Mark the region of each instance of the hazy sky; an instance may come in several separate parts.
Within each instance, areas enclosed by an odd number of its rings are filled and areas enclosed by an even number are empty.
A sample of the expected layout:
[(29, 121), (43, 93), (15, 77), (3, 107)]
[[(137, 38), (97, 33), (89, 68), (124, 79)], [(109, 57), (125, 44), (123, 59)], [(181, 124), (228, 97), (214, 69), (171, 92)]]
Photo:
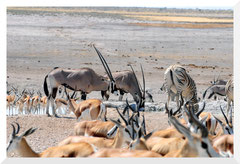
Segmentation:
[(127, 7), (127, 6), (131, 7), (135, 6), (140, 7), (165, 7), (172, 8), (170, 7), (183, 8), (231, 8), (235, 6), (240, 0), (78, 0), (80, 1), (72, 0), (53, 0), (49, 1), (43, 0), (32, 1), (20, 0), (9, 0), (11, 1), (6, 1), (7, 5), (10, 6), (63, 6), (116, 6)]

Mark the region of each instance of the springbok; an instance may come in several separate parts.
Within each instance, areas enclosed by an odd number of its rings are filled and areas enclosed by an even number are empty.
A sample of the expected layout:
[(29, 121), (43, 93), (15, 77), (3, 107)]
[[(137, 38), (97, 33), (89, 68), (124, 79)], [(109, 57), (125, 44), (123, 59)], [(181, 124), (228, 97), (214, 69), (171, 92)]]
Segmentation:
[(234, 96), (233, 92), (234, 88), (234, 77), (231, 77), (228, 81), (225, 87), (225, 91), (227, 96), (227, 117), (229, 113), (229, 111), (231, 104), (231, 102), (233, 107), (234, 100)]
[(234, 133), (233, 129), (232, 118), (232, 107), (230, 111), (230, 117), (228, 121), (228, 119), (224, 113), (222, 107), (220, 106), (221, 113), (223, 114), (224, 118), (226, 123), (224, 123), (219, 119), (215, 116), (213, 115), (214, 117), (218, 122), (222, 128), (223, 134), (230, 134), (230, 135)]
[(90, 157), (122, 157), (126, 158), (133, 157), (138, 157), (142, 158), (147, 157), (162, 157), (161, 155), (151, 151), (143, 150), (134, 150), (122, 149), (104, 148), (102, 149), (101, 149), (97, 152), (89, 156)]
[(129, 142), (132, 140), (130, 131), (129, 130), (126, 126), (121, 124), (117, 121), (110, 119), (112, 121), (118, 126), (118, 129), (116, 135), (113, 139), (108, 139), (101, 137), (94, 137), (76, 136), (70, 136), (65, 139), (58, 144), (58, 146), (66, 145), (68, 144), (82, 142), (86, 142), (92, 144), (98, 148), (121, 148), (124, 142)]
[(108, 138), (107, 134), (115, 125), (112, 121), (108, 121), (102, 122), (104, 121), (96, 120), (87, 121), (83, 120), (85, 121), (81, 121), (75, 124), (74, 129), (74, 134), (77, 136), (86, 136), (103, 137)]
[(134, 130), (132, 126), (131, 124), (130, 126), (131, 118), (127, 120), (126, 120), (123, 115), (119, 112), (118, 108), (116, 108), (117, 111), (120, 116), (124, 122), (124, 124), (114, 120), (110, 119), (118, 128), (116, 134), (113, 139), (108, 139), (101, 137), (95, 137), (77, 136), (72, 136), (68, 137), (59, 143), (58, 145), (66, 145), (72, 143), (83, 142), (87, 142), (92, 144), (98, 148), (121, 148), (124, 142), (129, 143), (130, 143), (133, 138), (134, 140)]
[(48, 101), (47, 96), (41, 96), (40, 94), (40, 108), (42, 108), (42, 113), (44, 114), (46, 110), (47, 102)]
[(221, 155), (225, 157), (233, 157), (234, 151), (233, 152), (234, 144), (234, 136), (232, 135), (226, 134), (221, 136), (220, 136), (216, 138), (213, 142), (213, 147), (217, 153), (218, 152)]
[(164, 74), (164, 78), (166, 85), (168, 96), (167, 106), (169, 107), (169, 103), (171, 95), (170, 96), (171, 90), (175, 95), (176, 93), (176, 99), (177, 107), (179, 108), (180, 105), (179, 100), (180, 93), (182, 92), (182, 95), (185, 100), (186, 101), (190, 101), (191, 103), (196, 105), (196, 111), (198, 111), (198, 102), (196, 85), (194, 81), (183, 67), (180, 65), (174, 64), (176, 65), (172, 65), (167, 68)]
[[(203, 106), (201, 110), (200, 110), (196, 113), (195, 114), (196, 116), (202, 124), (206, 126), (207, 129), (211, 135), (215, 135), (215, 131), (217, 127), (217, 123), (218, 123), (214, 116), (211, 113), (207, 112), (203, 112), (205, 108), (205, 102), (203, 102)], [(197, 133), (198, 131), (198, 126), (195, 124), (193, 124), (193, 121), (191, 116), (190, 115), (189, 110), (194, 110), (194, 106), (192, 105), (186, 105), (190, 102), (186, 102), (186, 104), (184, 106), (184, 112), (186, 113), (186, 117), (184, 117), (184, 118), (188, 125), (187, 125), (191, 132)]]
[(20, 125), (17, 123), (17, 130), (13, 124), (11, 124), (13, 128), (13, 131), (10, 137), (10, 139), (7, 148), (7, 153), (16, 152), (22, 157), (86, 157), (96, 152), (97, 151), (95, 147), (89, 143), (83, 142), (76, 143), (62, 146), (51, 147), (45, 150), (41, 153), (36, 153), (29, 145), (26, 140), (26, 137), (30, 135), (35, 132), (37, 128), (31, 128), (27, 130), (20, 135), (18, 135), (20, 129)]
[(26, 108), (25, 110), (29, 115), (31, 112), (32, 107), (31, 104), (32, 98), (34, 94), (34, 90), (31, 91), (29, 90), (25, 92), (25, 99), (24, 100)]
[[(7, 108), (9, 108), (9, 115), (11, 115), (10, 112), (11, 114), (10, 110), (11, 112), (11, 105), (12, 107), (12, 114), (13, 116), (13, 111), (14, 107), (12, 106), (16, 103), (17, 89), (13, 87), (8, 91), (7, 92), (6, 100), (7, 102)], [(13, 90), (14, 92), (14, 93), (12, 96), (11, 93)]]
[(185, 141), (182, 137), (172, 137), (168, 138), (158, 137), (152, 137), (152, 134), (154, 133), (150, 133), (144, 136), (143, 135), (140, 130), (137, 130), (137, 134), (138, 134), (136, 139), (132, 141), (129, 145), (129, 149), (134, 150), (147, 150), (152, 151), (161, 155), (161, 156), (165, 156), (167, 154), (172, 151), (175, 151), (181, 148), (183, 145)]
[[(55, 111), (59, 110), (60, 112), (60, 110), (63, 111), (63, 107), (65, 106), (65, 113), (66, 113), (68, 102), (68, 101), (62, 98), (57, 98), (54, 100), (55, 106), (56, 104)], [(78, 99), (74, 99), (75, 101)], [(70, 113), (70, 110), (69, 111)]]
[(179, 151), (174, 153), (174, 155), (171, 152), (169, 156), (173, 155), (174, 157), (184, 157), (189, 156), (208, 157), (220, 157), (220, 156), (213, 148), (209, 140), (208, 135), (208, 131), (206, 127), (199, 121), (197, 117), (193, 112), (194, 112), (192, 107), (189, 111), (190, 116), (193, 122), (193, 123), (197, 125), (201, 132), (201, 135), (199, 135), (192, 133), (185, 127), (174, 117), (170, 117), (170, 120), (171, 122), (179, 132), (183, 134), (186, 138), (184, 146)]
[[(44, 90), (45, 94), (48, 98), (47, 107), (47, 115), (50, 116), (49, 111), (49, 104), (51, 100), (53, 114), (56, 118), (57, 116), (55, 112), (55, 111), (53, 99), (55, 99), (57, 91), (59, 86), (64, 86), (72, 90), (81, 91), (83, 95), (81, 99), (86, 100), (86, 94), (87, 94), (93, 91), (105, 91), (109, 90), (112, 94), (113, 93), (117, 92), (115, 82), (113, 78), (110, 70), (105, 60), (102, 55), (97, 48), (93, 45), (93, 46), (97, 53), (109, 77), (110, 81), (107, 78), (100, 75), (96, 73), (93, 69), (89, 68), (71, 69), (65, 69), (56, 67), (45, 76), (44, 81)], [(50, 93), (48, 90), (47, 77), (49, 79)]]
[(31, 100), (31, 106), (34, 110), (34, 113), (40, 114), (40, 97), (41, 99), (40, 95), (41, 97), (41, 93), (42, 92), (38, 91), (36, 96), (33, 96)]
[(106, 121), (106, 116), (107, 112), (105, 104), (103, 104), (101, 100), (97, 99), (91, 99), (85, 100), (81, 102), (78, 105), (73, 97), (74, 93), (73, 94), (71, 97), (70, 99), (70, 97), (66, 90), (66, 88), (64, 89), (67, 96), (69, 107), (69, 108), (75, 115), (77, 119), (82, 120), (95, 120), (99, 119), (103, 121)]

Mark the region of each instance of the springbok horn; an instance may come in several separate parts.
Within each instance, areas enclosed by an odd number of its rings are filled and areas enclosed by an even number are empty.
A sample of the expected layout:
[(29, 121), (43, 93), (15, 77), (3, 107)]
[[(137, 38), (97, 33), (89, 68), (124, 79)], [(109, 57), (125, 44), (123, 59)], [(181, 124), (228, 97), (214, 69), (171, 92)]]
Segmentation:
[(229, 122), (225, 114), (224, 113), (222, 108), (220, 104), (220, 108), (223, 115), (227, 124), (229, 125)]
[(199, 115), (204, 111), (206, 103), (205, 102), (204, 100), (203, 104), (204, 102), (202, 109), (196, 113), (197, 118), (199, 118)]
[(169, 110), (167, 106), (167, 103), (165, 103), (166, 114), (167, 112), (169, 115)]
[(184, 109), (186, 113), (188, 116), (189, 117), (190, 117), (189, 110), (188, 111), (187, 105), (189, 105), (189, 101), (187, 101), (184, 106)]
[(142, 115), (143, 119), (142, 126), (144, 131), (144, 135), (146, 135), (146, 128), (145, 123), (145, 119), (144, 115)]
[(232, 126), (232, 105), (230, 108), (230, 115), (229, 118), (230, 116), (229, 121)]
[[(129, 105), (128, 100), (126, 97), (126, 103), (129, 108), (127, 109), (131, 108), (129, 109), (133, 110), (131, 111), (135, 113), (136, 111)], [(124, 113), (125, 113), (125, 112), (124, 111)]]
[(99, 57), (105, 69), (105, 71), (106, 71), (108, 75), (112, 82), (113, 80), (113, 82), (116, 80), (114, 80), (110, 70), (106, 61), (102, 55), (99, 51), (95, 46), (94, 44), (93, 46)]
[(16, 134), (18, 134), (20, 129), (20, 125), (16, 122), (14, 122), (17, 126)]
[(117, 106), (116, 109), (118, 113), (122, 119), (125, 123), (127, 126), (128, 124), (128, 122), (127, 121), (121, 113), (119, 111)]
[(13, 124), (10, 125), (13, 127), (12, 137), (13, 136), (17, 135), (16, 134), (16, 130)]
[(214, 115), (212, 116), (218, 121), (221, 126), (224, 132), (224, 127), (223, 122)]
[(182, 91), (180, 95), (181, 99), (181, 102), (179, 108), (171, 115), (175, 116), (180, 110), (184, 102), (182, 94)]
[(192, 107), (189, 111), (191, 117), (194, 123), (200, 128), (202, 133), (202, 137), (205, 138), (208, 136), (208, 131), (206, 127), (200, 122), (194, 113), (194, 110), (193, 105)]

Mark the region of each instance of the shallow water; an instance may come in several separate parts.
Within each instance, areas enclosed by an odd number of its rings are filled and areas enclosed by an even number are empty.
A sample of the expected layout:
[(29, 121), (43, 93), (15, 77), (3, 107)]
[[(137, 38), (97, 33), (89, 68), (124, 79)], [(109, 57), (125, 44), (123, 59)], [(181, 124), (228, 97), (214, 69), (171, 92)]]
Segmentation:
[[(29, 113), (28, 114), (24, 108), (23, 113), (20, 113), (18, 109), (19, 108), (14, 107), (12, 108), (11, 108), (10, 112), (8, 108), (6, 111), (6, 116), (10, 116), (23, 115), (28, 115)], [(66, 115), (68, 113), (67, 108), (59, 108), (61, 109), (57, 109), (56, 113), (62, 115)], [(34, 112), (36, 113), (31, 112), (30, 114), (39, 115), (46, 115), (46, 110), (42, 108), (41, 107), (40, 111)], [(53, 114), (52, 109), (52, 107), (49, 107), (49, 112), (51, 116)]]

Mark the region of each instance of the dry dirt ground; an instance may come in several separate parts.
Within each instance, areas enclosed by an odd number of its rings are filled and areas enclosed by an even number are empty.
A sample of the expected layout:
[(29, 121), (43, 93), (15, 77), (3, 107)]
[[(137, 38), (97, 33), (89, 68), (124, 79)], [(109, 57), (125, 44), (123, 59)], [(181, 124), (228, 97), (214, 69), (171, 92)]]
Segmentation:
[[(104, 74), (104, 69), (96, 53), (90, 44), (94, 43), (106, 59), (112, 71), (129, 70), (128, 64), (132, 65), (136, 71), (138, 78), (141, 79), (140, 68), (140, 63), (143, 66), (146, 80), (146, 88), (152, 93), (154, 101), (158, 103), (164, 103), (167, 99), (166, 94), (159, 91), (163, 81), (164, 72), (169, 65), (178, 63), (184, 66), (196, 83), (199, 97), (201, 97), (205, 89), (209, 86), (209, 82), (216, 76), (220, 74), (220, 78), (228, 80), (233, 72), (233, 30), (232, 26), (233, 18), (233, 12), (230, 10), (194, 10), (160, 9), (136, 8), (8, 8), (7, 13), (7, 80), (8, 86), (12, 86), (43, 91), (42, 87), (44, 76), (55, 67), (72, 68), (90, 67), (100, 74)], [(76, 121), (74, 117), (66, 118), (54, 118), (43, 116), (19, 116), (7, 117), (7, 137), (12, 132), (10, 123), (17, 120), (22, 127), (21, 132), (31, 127), (37, 127), (38, 129), (35, 133), (28, 137), (28, 141), (35, 151), (40, 152), (50, 146), (54, 146), (60, 141), (73, 133), (73, 126)], [(167, 127), (167, 116), (162, 112), (146, 112), (147, 129), (162, 129)], [(88, 95), (88, 98), (101, 98), (99, 92), (93, 92)], [(108, 112), (108, 116), (113, 118), (118, 117), (114, 109), (113, 109)], [(213, 107), (218, 115), (219, 101), (214, 101)], [(117, 100), (117, 97), (111, 96), (110, 101)], [(123, 98), (127, 97), (132, 98), (129, 94)], [(226, 104), (224, 101), (223, 105), (225, 108)]]

